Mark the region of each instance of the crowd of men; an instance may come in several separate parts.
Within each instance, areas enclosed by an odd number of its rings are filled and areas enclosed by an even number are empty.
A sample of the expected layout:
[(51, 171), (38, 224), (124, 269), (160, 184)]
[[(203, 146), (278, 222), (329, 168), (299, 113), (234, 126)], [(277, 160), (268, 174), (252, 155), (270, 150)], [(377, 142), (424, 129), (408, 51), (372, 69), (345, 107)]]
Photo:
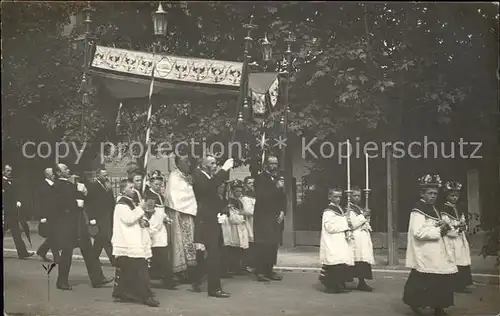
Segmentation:
[[(152, 306), (159, 306), (150, 285), (152, 279), (160, 280), (165, 288), (174, 290), (179, 283), (191, 283), (193, 292), (201, 292), (201, 287), (206, 275), (209, 296), (220, 298), (231, 297), (222, 287), (221, 278), (252, 272), (258, 282), (280, 281), (282, 277), (273, 272), (282, 235), (285, 208), (284, 183), (277, 173), (278, 161), (274, 156), (267, 157), (263, 170), (255, 179), (248, 177), (243, 181), (228, 181), (229, 171), (234, 167), (233, 159), (229, 159), (219, 168), (213, 155), (208, 154), (194, 164), (190, 157), (175, 157), (176, 167), (165, 180), (159, 170), (150, 174), (148, 184), (143, 186), (143, 176), (137, 169), (120, 183), (120, 195), (115, 198), (105, 169), (98, 170), (96, 181), (86, 188), (63, 163), (45, 170), (45, 181), (37, 192), (36, 204), (40, 219), (39, 234), (47, 238), (36, 253), (46, 261), (49, 248), (58, 264), (57, 289), (70, 290), (69, 278), (73, 249), (80, 248), (93, 287), (99, 287), (114, 281), (113, 297), (118, 301), (137, 302)], [(422, 308), (433, 307), (436, 315), (446, 315), (444, 309), (453, 305), (454, 292), (471, 293), (467, 286), (472, 284), (470, 251), (465, 232), (467, 228), (467, 214), (456, 206), (463, 185), (455, 181), (447, 182), (441, 192), (441, 178), (437, 175), (427, 175), (419, 179), (421, 188), (419, 200), (410, 214), (406, 258), (406, 266), (412, 269), (404, 288), (403, 301), (417, 314), (422, 314)], [(373, 247), (371, 237), (370, 210), (362, 206), (362, 190), (355, 186), (348, 194), (347, 204), (343, 206), (344, 191), (339, 188), (331, 188), (328, 195), (329, 205), (323, 212), (320, 248), (320, 261), (323, 266), (320, 279), (327, 293), (350, 293), (346, 283), (358, 278), (356, 290), (369, 292), (373, 290), (365, 281), (373, 279), (371, 267), (374, 263)], [(3, 179), (3, 200), (5, 223), (11, 231), (20, 258), (24, 259), (33, 255), (27, 251), (20, 234), (16, 209), (21, 206), (11, 177), (12, 167), (5, 165)], [(105, 278), (99, 257), (103, 249), (116, 269), (115, 278)]]
[[(416, 315), (423, 315), (423, 308), (434, 307), (434, 314), (439, 316), (446, 315), (445, 308), (454, 305), (454, 292), (471, 293), (467, 286), (472, 285), (470, 249), (465, 233), (467, 226), (466, 212), (459, 210), (457, 206), (462, 185), (455, 181), (447, 182), (440, 195), (441, 181), (439, 175), (426, 175), (419, 179), (421, 188), (420, 199), (410, 214), (406, 256), (406, 265), (411, 271), (403, 291), (403, 302), (408, 305)], [(367, 285), (365, 279), (372, 279), (371, 266), (374, 262), (372, 241), (370, 235), (370, 210), (360, 207), (361, 197), (361, 190), (356, 186), (349, 192), (351, 203), (341, 206), (344, 191), (339, 188), (331, 188), (328, 195), (329, 205), (323, 212), (320, 251), (320, 260), (323, 265), (320, 279), (327, 293), (348, 293), (346, 283), (358, 278), (357, 290), (372, 291), (371, 287)]]
[[(169, 173), (167, 180), (158, 170), (148, 175), (147, 184), (143, 185), (144, 176), (138, 169), (130, 172), (128, 179), (121, 181), (119, 194), (115, 197), (105, 168), (98, 170), (95, 181), (86, 185), (63, 164), (45, 170), (45, 179), (36, 193), (36, 212), (40, 218), (39, 233), (46, 240), (36, 252), (44, 261), (50, 261), (46, 256), (50, 249), (58, 266), (57, 288), (61, 290), (71, 290), (69, 276), (74, 247), (80, 248), (92, 286), (99, 287), (114, 281), (113, 297), (118, 301), (137, 302), (151, 306), (159, 306), (150, 285), (151, 280), (161, 280), (164, 288), (173, 290), (181, 283), (190, 283), (194, 292), (201, 292), (201, 285), (207, 279), (209, 297), (227, 298), (231, 295), (223, 290), (220, 278), (229, 278), (235, 275), (251, 273), (256, 280), (265, 282), (282, 280), (281, 276), (273, 272), (282, 233), (286, 206), (283, 190), (283, 179), (277, 176), (278, 159), (272, 155), (267, 158), (263, 171), (255, 179), (248, 177), (243, 181), (229, 181), (229, 172), (234, 166), (234, 159), (229, 159), (219, 168), (214, 155), (208, 154), (194, 163), (193, 158), (180, 156), (175, 158), (176, 169)], [(19, 204), (15, 186), (11, 177), (12, 166), (4, 166), (4, 213), (21, 259), (33, 256), (26, 249), (19, 230), (18, 213)], [(114, 278), (104, 276), (99, 258), (103, 249), (116, 269)]]

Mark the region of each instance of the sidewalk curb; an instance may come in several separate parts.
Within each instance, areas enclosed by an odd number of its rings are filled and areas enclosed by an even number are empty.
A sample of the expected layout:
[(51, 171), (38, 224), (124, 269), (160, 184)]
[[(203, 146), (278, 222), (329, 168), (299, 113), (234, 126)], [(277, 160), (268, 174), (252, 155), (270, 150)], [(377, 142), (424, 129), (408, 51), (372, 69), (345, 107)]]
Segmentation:
[[(320, 273), (322, 268), (314, 267), (297, 267), (277, 266), (273, 269), (278, 272), (284, 272), (307, 273)], [(405, 274), (409, 274), (410, 270), (405, 268), (388, 266), (384, 267), (378, 266), (373, 266), (375, 267), (371, 270), (376, 273), (384, 273)], [(488, 284), (496, 285), (500, 284), (500, 275), (483, 273), (472, 273), (473, 278), (479, 278), (484, 280), (484, 278), (488, 279)], [(78, 261), (83, 261), (83, 257), (80, 255), (74, 254), (72, 258)], [(4, 253), (17, 253), (16, 249), (3, 249)], [(99, 257), (100, 261), (103, 262), (109, 263), (109, 258), (105, 257)], [(51, 253), (47, 253), (47, 258), (53, 258)]]

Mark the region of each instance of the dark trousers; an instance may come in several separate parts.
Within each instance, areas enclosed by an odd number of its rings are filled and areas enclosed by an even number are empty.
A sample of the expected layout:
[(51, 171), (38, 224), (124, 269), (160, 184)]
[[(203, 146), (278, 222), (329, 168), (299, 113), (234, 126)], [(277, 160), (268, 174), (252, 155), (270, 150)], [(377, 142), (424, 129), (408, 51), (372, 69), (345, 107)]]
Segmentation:
[(97, 257), (98, 259), (103, 250), (103, 248), (106, 253), (109, 259), (112, 264), (114, 263), (114, 258), (112, 254), (112, 246), (109, 234), (100, 231), (96, 236), (94, 240), (93, 249), (93, 250)]
[(241, 262), (243, 250), (242, 248), (228, 246), (224, 246), (221, 252), (221, 256), (222, 273), (229, 273), (227, 272), (234, 273), (239, 272), (241, 266)]
[(14, 242), (17, 252), (19, 258), (25, 257), (29, 255), (28, 250), (27, 252), (26, 246), (21, 236), (21, 231), (19, 227), (19, 217), (17, 214), (17, 210), (4, 210), (5, 218), (5, 223), (7, 227), (10, 231), (13, 238)]
[(43, 243), (41, 244), (36, 253), (41, 256), (45, 258), (49, 250), (52, 252), (53, 256), (55, 261), (57, 261), (59, 257), (59, 252), (54, 250), (55, 249), (50, 246), (50, 242), (49, 239), (45, 239)]
[(255, 243), (256, 259), (255, 266), (257, 274), (262, 274), (268, 276), (272, 275), (273, 270), (273, 266), (276, 264), (277, 260), (278, 244)]
[(243, 258), (244, 264), (246, 267), (255, 268), (255, 252), (256, 254), (255, 247), (255, 243), (251, 242), (250, 244), (249, 242), (249, 248), (244, 250), (243, 251)]
[(204, 277), (206, 273), (206, 268), (207, 264), (205, 256), (205, 252), (197, 249), (196, 254), (196, 266), (191, 269), (191, 275), (190, 275), (193, 285), (198, 286), (200, 286), (203, 282)]
[(220, 277), (221, 279), (221, 252), (220, 245), (216, 243), (209, 245), (205, 245), (207, 252), (206, 265), (207, 277), (208, 289), (208, 293), (213, 293), (217, 291), (222, 289), (221, 282)]
[(150, 286), (150, 280), (147, 262), (145, 258), (118, 257), (116, 261), (117, 269), (116, 267), (115, 282), (113, 292), (113, 297), (118, 298), (132, 298), (140, 301), (144, 301), (153, 296), (153, 293)]
[[(82, 236), (77, 243), (79, 247), (86, 266), (88, 275), (91, 281), (92, 285), (97, 285), (105, 278), (102, 271), (101, 264), (94, 253), (90, 237)], [(72, 247), (62, 249), (62, 250), (58, 267), (58, 274), (57, 285), (69, 285), (69, 274), (71, 266), (73, 251), (73, 247)]]
[(169, 252), (167, 247), (151, 247), (152, 252), (151, 265), (151, 274), (156, 278), (161, 279), (165, 283), (171, 283), (173, 279), (172, 265), (170, 262)]

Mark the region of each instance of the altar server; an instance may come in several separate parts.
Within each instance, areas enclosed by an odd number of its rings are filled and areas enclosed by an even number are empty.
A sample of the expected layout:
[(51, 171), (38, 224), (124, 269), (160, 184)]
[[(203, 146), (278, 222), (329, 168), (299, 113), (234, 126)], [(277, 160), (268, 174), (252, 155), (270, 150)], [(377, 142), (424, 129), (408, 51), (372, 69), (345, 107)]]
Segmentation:
[(150, 219), (150, 230), (152, 246), (151, 271), (153, 276), (161, 279), (164, 287), (168, 289), (174, 289), (178, 284), (173, 279), (173, 274), (167, 246), (168, 246), (168, 234), (166, 225), (171, 221), (166, 213), (165, 205), (165, 201), (162, 195), (160, 194), (163, 181), (163, 178), (159, 177), (155, 177), (150, 180), (150, 186), (146, 189), (145, 198), (148, 207), (154, 210)]
[(456, 181), (446, 182), (444, 187), (445, 201), (441, 209), (441, 215), (444, 221), (449, 222), (452, 228), (457, 234), (457, 238), (452, 238), (451, 241), (455, 256), (455, 260), (458, 270), (455, 280), (455, 291), (461, 293), (471, 293), (467, 286), (472, 285), (471, 264), (470, 249), (465, 232), (467, 231), (467, 227), (466, 214), (457, 208), (457, 202), (460, 196), (460, 192), (462, 188), (462, 184)]
[(371, 292), (372, 288), (366, 283), (365, 279), (373, 279), (371, 266), (374, 262), (373, 246), (370, 233), (372, 229), (369, 222), (370, 216), (370, 210), (363, 209), (360, 205), (361, 203), (361, 189), (357, 187), (352, 188), (351, 203), (349, 206), (349, 215), (353, 230), (353, 250), (355, 265), (352, 271), (353, 271), (352, 276), (358, 278), (359, 282), (358, 283), (357, 290)]
[(248, 249), (249, 246), (248, 231), (245, 221), (245, 217), (243, 213), (243, 204), (241, 200), (243, 192), (243, 183), (238, 180), (234, 180), (231, 185), (231, 196), (228, 201), (228, 224), (230, 232), (228, 239), (224, 234), (224, 244), (227, 248), (228, 252), (228, 257), (225, 259), (229, 260), (228, 265), (228, 273), (239, 273), (243, 271), (242, 262), (242, 258), (243, 250)]
[(245, 217), (245, 225), (247, 228), (249, 243), (248, 249), (244, 250), (244, 263), (248, 272), (254, 272), (255, 265), (254, 261), (255, 251), (254, 243), (253, 226), (253, 217), (254, 215), (255, 199), (254, 180), (250, 175), (244, 179), (245, 187), (244, 193), (241, 199), (243, 205), (243, 209), (242, 213)]
[(421, 308), (430, 307), (435, 309), (435, 315), (446, 315), (444, 309), (454, 304), (454, 275), (457, 271), (453, 251), (445, 239), (453, 237), (453, 232), (449, 224), (443, 220), (435, 206), (436, 200), (441, 182), (439, 175), (427, 175), (420, 178), (421, 198), (411, 212), (409, 224), (406, 258), (406, 266), (412, 269), (404, 288), (403, 301), (410, 306), (414, 313), (421, 315)]
[(115, 287), (113, 293), (113, 297), (120, 301), (133, 302), (139, 302), (152, 307), (159, 307), (159, 302), (154, 299), (150, 284), (147, 258), (151, 257), (151, 250), (150, 237), (144, 217), (148, 209), (145, 202), (141, 202), (139, 206), (136, 206), (132, 199), (134, 195), (134, 183), (130, 180), (123, 180), (120, 184), (121, 195), (115, 207), (113, 217), (113, 233), (112, 238), (113, 254), (116, 259), (117, 269), (119, 272), (115, 281)]
[(354, 266), (353, 250), (352, 245), (352, 236), (348, 221), (348, 214), (344, 211), (340, 205), (342, 194), (342, 190), (338, 188), (333, 189), (331, 188), (328, 193), (329, 203), (328, 207), (323, 211), (320, 247), (320, 262), (323, 266), (323, 270), (320, 276), (320, 281), (326, 288), (326, 293), (347, 293), (344, 284), (349, 275), (348, 266)]

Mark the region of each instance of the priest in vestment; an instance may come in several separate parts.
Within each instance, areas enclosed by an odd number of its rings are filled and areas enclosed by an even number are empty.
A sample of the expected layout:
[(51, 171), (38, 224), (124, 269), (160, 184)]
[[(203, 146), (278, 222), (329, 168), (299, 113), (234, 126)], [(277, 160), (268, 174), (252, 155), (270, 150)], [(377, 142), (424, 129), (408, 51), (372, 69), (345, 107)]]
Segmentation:
[(173, 272), (177, 274), (179, 273), (186, 272), (188, 268), (196, 265), (196, 249), (194, 243), (194, 228), (195, 218), (197, 214), (197, 202), (193, 191), (192, 180), (190, 173), (191, 169), (191, 159), (187, 156), (175, 156), (175, 163), (177, 168), (170, 173), (166, 187), (165, 194), (169, 206), (172, 210), (170, 216), (173, 222), (171, 226), (172, 232), (172, 258)]

